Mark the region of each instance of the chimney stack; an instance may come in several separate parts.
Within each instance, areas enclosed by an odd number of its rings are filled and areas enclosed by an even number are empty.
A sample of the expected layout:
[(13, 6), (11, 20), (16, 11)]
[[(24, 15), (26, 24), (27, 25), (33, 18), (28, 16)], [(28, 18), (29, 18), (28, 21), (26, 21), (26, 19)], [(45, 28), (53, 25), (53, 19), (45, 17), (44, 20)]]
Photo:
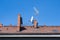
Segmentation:
[(36, 20), (34, 20), (34, 28), (37, 28), (38, 24)]
[(0, 23), (0, 28), (4, 25)]
[(17, 31), (20, 31), (21, 24), (20, 21), (20, 14), (18, 14), (18, 22), (17, 27)]

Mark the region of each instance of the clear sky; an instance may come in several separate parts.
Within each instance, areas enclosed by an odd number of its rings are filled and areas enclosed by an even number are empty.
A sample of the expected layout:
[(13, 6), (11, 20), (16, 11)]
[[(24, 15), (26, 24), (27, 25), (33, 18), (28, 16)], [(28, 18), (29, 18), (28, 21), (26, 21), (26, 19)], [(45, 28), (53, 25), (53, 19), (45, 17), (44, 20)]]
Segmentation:
[[(18, 13), (20, 13), (23, 19), (23, 25), (32, 25), (31, 21), (30, 23), (29, 21), (31, 17), (31, 16), (35, 16), (33, 17), (36, 18), (40, 26), (41, 25), (45, 25), (43, 24), (50, 25), (60, 25), (60, 0), (0, 0), (0, 23), (4, 24), (2, 25), (7, 25), (12, 24), (13, 25), (17, 25), (17, 17)], [(34, 11), (33, 7), (36, 7), (37, 8), (39, 12), (38, 16), (36, 16)]]

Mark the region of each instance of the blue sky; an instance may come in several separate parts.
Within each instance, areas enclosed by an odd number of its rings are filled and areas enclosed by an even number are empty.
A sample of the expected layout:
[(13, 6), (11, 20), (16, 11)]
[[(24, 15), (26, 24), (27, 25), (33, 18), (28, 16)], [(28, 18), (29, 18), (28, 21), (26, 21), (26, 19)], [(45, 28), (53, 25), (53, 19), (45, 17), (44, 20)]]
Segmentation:
[[(45, 25), (43, 24), (50, 25), (60, 25), (60, 0), (0, 0), (0, 23), (4, 24), (2, 25), (7, 25), (12, 24), (13, 25), (17, 25), (17, 17), (18, 13), (20, 13), (23, 19), (23, 25), (32, 25), (31, 21), (30, 23), (29, 21), (31, 17), (31, 16), (35, 16), (33, 17), (36, 18), (40, 26), (41, 25)], [(38, 16), (36, 16), (33, 8), (34, 6), (38, 8), (39, 12)]]

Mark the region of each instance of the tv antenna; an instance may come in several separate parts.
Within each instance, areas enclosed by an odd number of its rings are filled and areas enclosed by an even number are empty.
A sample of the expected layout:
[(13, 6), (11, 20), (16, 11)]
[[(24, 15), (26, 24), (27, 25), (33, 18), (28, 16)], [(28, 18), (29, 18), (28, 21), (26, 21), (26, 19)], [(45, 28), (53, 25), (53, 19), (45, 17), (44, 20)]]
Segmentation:
[(34, 6), (33, 8), (36, 16), (39, 14), (38, 8)]

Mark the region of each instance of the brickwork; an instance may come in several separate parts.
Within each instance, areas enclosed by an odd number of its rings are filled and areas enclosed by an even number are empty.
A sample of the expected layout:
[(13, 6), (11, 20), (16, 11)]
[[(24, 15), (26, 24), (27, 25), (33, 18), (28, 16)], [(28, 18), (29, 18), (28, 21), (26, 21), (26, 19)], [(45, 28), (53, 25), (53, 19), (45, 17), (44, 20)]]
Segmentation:
[(4, 25), (0, 23), (0, 28)]
[(37, 28), (37, 22), (38, 21), (34, 20), (34, 28)]
[(20, 14), (18, 14), (18, 22), (17, 27), (17, 31), (20, 31), (21, 23), (20, 21), (21, 17), (20, 19)]

